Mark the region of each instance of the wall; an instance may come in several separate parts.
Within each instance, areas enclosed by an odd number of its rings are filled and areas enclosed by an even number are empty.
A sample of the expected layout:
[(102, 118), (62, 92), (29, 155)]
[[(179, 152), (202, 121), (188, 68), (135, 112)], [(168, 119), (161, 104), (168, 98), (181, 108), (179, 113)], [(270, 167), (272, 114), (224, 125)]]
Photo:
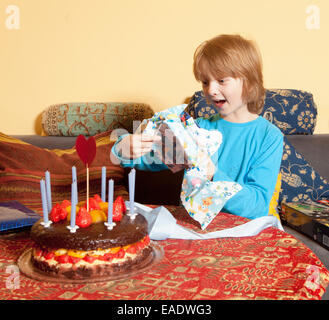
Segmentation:
[[(179, 104), (201, 87), (192, 75), (192, 62), (194, 50), (202, 41), (221, 33), (239, 33), (258, 42), (263, 56), (265, 87), (270, 88), (295, 88), (313, 92), (319, 114), (316, 133), (329, 133), (329, 93), (327, 81), (329, 66), (328, 22), (329, 0), (232, 0), (228, 1), (216, 0), (121, 0), (2, 0), (0, 4), (0, 131), (9, 134), (31, 134), (40, 133), (40, 113), (48, 106), (55, 103), (89, 101), (132, 101), (149, 103), (157, 111)], [(10, 14), (6, 13), (7, 5), (17, 5), (20, 14), (19, 29), (8, 29), (6, 23)], [(309, 29), (317, 20), (312, 21), (313, 13), (306, 13), (308, 5), (316, 5), (320, 13), (319, 29)]]

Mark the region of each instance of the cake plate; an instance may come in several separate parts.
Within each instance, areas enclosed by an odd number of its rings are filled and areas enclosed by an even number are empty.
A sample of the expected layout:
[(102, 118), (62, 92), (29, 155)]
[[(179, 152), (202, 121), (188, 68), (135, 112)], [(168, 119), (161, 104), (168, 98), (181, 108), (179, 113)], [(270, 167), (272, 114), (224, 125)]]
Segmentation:
[(155, 265), (160, 262), (164, 255), (164, 252), (161, 246), (151, 240), (151, 246), (152, 251), (150, 255), (138, 265), (138, 269), (130, 271), (125, 271), (117, 272), (113, 274), (106, 276), (99, 277), (91, 279), (91, 278), (80, 279), (58, 278), (58, 277), (49, 275), (34, 267), (31, 260), (33, 248), (24, 251), (18, 260), (18, 266), (21, 272), (27, 276), (33, 279), (41, 281), (63, 283), (79, 284), (84, 283), (104, 282), (123, 279), (132, 277), (138, 274), (145, 272)]

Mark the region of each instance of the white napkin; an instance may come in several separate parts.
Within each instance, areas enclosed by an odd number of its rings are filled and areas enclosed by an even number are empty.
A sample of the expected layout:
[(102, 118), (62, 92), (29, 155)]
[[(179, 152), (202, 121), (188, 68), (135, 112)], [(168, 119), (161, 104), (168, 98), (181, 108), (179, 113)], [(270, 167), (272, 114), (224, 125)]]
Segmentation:
[[(150, 238), (153, 240), (178, 239), (194, 240), (209, 239), (231, 237), (246, 237), (258, 235), (263, 230), (269, 227), (275, 227), (282, 231), (284, 230), (279, 220), (273, 216), (264, 216), (250, 221), (238, 226), (218, 231), (201, 234), (178, 225), (176, 220), (166, 208), (162, 206), (153, 209), (135, 202), (135, 211), (143, 215), (148, 222), (148, 230)], [(130, 205), (127, 201), (125, 205)]]

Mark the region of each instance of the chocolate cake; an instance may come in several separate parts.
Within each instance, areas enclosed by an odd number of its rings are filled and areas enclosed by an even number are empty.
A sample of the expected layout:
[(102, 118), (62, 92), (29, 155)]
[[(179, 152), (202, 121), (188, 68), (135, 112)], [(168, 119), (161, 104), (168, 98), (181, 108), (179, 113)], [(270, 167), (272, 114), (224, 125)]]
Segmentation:
[(63, 278), (76, 279), (97, 278), (114, 275), (120, 273), (137, 269), (141, 263), (150, 258), (152, 250), (147, 232), (148, 228), (147, 221), (142, 215), (137, 214), (133, 220), (129, 215), (124, 214), (121, 220), (117, 222), (113, 229), (109, 230), (103, 222), (93, 223), (84, 228), (78, 228), (75, 233), (71, 233), (67, 227), (71, 224), (67, 219), (52, 223), (49, 227), (45, 227), (42, 223), (42, 219), (33, 225), (31, 232), (31, 237), (34, 241), (36, 245), (32, 254), (32, 263), (35, 268), (49, 275)]

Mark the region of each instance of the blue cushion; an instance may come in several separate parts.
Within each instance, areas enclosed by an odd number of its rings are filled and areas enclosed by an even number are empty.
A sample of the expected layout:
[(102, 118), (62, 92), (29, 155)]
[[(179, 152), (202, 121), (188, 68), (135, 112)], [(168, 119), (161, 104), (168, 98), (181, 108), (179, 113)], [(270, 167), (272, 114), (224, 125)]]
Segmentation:
[(317, 108), (312, 94), (305, 91), (286, 89), (273, 89), (271, 90), (266, 90), (266, 97), (263, 110), (261, 115), (274, 124), (286, 135), (295, 134), (313, 134), (315, 128), (317, 115)]
[(300, 153), (299, 154), (285, 136), (284, 139), (284, 144), (283, 155), (281, 165), (282, 183), (279, 201), (293, 202), (310, 201), (314, 201), (329, 198), (329, 181), (322, 177), (316, 171), (303, 157)]
[[(317, 108), (312, 94), (305, 91), (286, 89), (267, 89), (264, 107), (261, 115), (274, 124), (286, 135), (293, 134), (313, 134), (315, 128), (317, 115)], [(200, 117), (207, 118), (217, 113), (217, 109), (207, 102), (202, 91), (199, 91), (194, 94), (185, 110), (195, 118)]]

